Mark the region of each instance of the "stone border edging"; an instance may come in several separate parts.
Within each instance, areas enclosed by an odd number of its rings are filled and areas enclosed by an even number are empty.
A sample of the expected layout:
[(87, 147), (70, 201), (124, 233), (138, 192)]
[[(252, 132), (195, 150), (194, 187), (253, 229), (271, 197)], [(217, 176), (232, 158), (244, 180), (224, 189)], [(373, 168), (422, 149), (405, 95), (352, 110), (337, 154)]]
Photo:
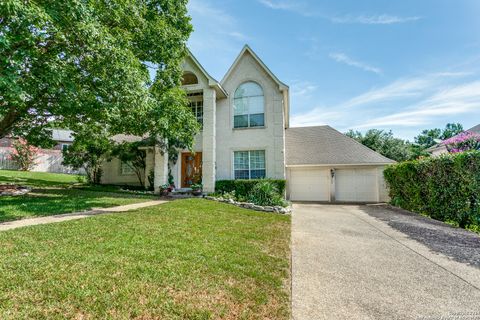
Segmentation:
[(204, 199), (214, 201), (230, 204), (235, 205), (235, 206), (256, 211), (276, 213), (286, 215), (290, 214), (292, 211), (292, 207), (290, 206), (286, 208), (285, 207), (277, 206), (262, 206), (256, 205), (252, 203), (240, 202), (235, 201), (232, 199), (218, 198), (209, 196), (205, 196)]

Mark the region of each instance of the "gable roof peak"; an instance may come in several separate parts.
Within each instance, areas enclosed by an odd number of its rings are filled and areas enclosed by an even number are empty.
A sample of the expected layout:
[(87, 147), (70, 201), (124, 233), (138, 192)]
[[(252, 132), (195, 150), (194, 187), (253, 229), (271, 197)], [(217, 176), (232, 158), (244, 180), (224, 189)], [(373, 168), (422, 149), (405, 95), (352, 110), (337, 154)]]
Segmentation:
[(223, 78), (220, 83), (224, 84), (227, 79), (229, 78), (233, 71), (240, 62), (243, 57), (248, 52), (254, 59), (264, 70), (274, 81), (279, 87), (279, 91), (288, 91), (289, 89), (288, 85), (279, 80), (278, 78), (267, 66), (259, 57), (251, 47), (247, 44), (245, 44), (240, 53), (237, 57), (232, 65), (227, 72)]
[(225, 98), (229, 95), (227, 93), (220, 83), (210, 75), (197, 59), (188, 47), (187, 49), (188, 57), (191, 59), (196, 66), (208, 80), (208, 85), (216, 90), (218, 95), (223, 98)]

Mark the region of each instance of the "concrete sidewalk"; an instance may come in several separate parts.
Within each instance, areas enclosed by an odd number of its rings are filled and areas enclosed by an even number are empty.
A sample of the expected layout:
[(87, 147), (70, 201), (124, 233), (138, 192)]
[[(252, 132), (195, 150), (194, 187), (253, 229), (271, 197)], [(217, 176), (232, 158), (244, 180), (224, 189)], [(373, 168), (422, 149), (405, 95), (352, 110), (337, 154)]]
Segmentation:
[[(480, 319), (480, 268), (451, 259), (440, 252), (435, 251), (391, 227), (380, 219), (370, 216), (366, 207), (357, 206), (305, 205), (294, 205), (292, 232), (292, 311), (294, 320), (345, 319)], [(431, 232), (435, 231), (436, 225), (430, 225)]]
[(95, 209), (88, 211), (73, 213), (42, 217), (19, 220), (4, 223), (0, 223), (0, 231), (4, 231), (24, 227), (45, 224), (61, 222), (65, 221), (81, 219), (107, 213), (118, 213), (125, 212), (142, 208), (150, 207), (160, 205), (168, 202), (164, 200), (155, 200), (151, 201), (133, 204), (108, 208), (103, 208)]

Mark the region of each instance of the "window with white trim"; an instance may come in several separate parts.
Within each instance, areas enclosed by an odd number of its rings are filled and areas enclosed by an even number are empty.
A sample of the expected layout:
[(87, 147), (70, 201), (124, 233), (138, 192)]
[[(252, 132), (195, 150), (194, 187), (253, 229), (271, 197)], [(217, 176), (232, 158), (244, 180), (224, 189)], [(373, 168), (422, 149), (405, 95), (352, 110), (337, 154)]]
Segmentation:
[(124, 175), (130, 175), (134, 174), (134, 170), (133, 166), (131, 162), (121, 162), (121, 174)]
[(263, 89), (256, 82), (246, 82), (239, 86), (234, 95), (234, 128), (244, 128), (261, 127), (265, 126), (265, 108), (264, 104), (265, 102)]
[(191, 101), (190, 103), (190, 107), (195, 116), (198, 123), (203, 127), (203, 101), (199, 100), (200, 101)]
[(234, 152), (234, 179), (260, 179), (266, 177), (266, 171), (265, 150), (254, 150), (252, 151), (240, 151)]
[(197, 121), (203, 129), (203, 117), (204, 113), (203, 98), (203, 93), (199, 92), (201, 93), (197, 93), (189, 94), (188, 96), (190, 100), (190, 101), (189, 105), (192, 111), (195, 116)]

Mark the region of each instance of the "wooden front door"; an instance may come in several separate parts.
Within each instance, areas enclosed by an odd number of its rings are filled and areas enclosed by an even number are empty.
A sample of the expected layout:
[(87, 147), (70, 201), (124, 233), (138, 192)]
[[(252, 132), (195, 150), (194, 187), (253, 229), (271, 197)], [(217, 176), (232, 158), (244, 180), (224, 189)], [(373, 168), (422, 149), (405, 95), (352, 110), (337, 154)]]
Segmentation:
[(196, 152), (195, 154), (189, 153), (182, 153), (182, 166), (181, 171), (182, 169), (181, 188), (190, 188), (194, 184), (201, 183), (202, 177), (202, 152)]

